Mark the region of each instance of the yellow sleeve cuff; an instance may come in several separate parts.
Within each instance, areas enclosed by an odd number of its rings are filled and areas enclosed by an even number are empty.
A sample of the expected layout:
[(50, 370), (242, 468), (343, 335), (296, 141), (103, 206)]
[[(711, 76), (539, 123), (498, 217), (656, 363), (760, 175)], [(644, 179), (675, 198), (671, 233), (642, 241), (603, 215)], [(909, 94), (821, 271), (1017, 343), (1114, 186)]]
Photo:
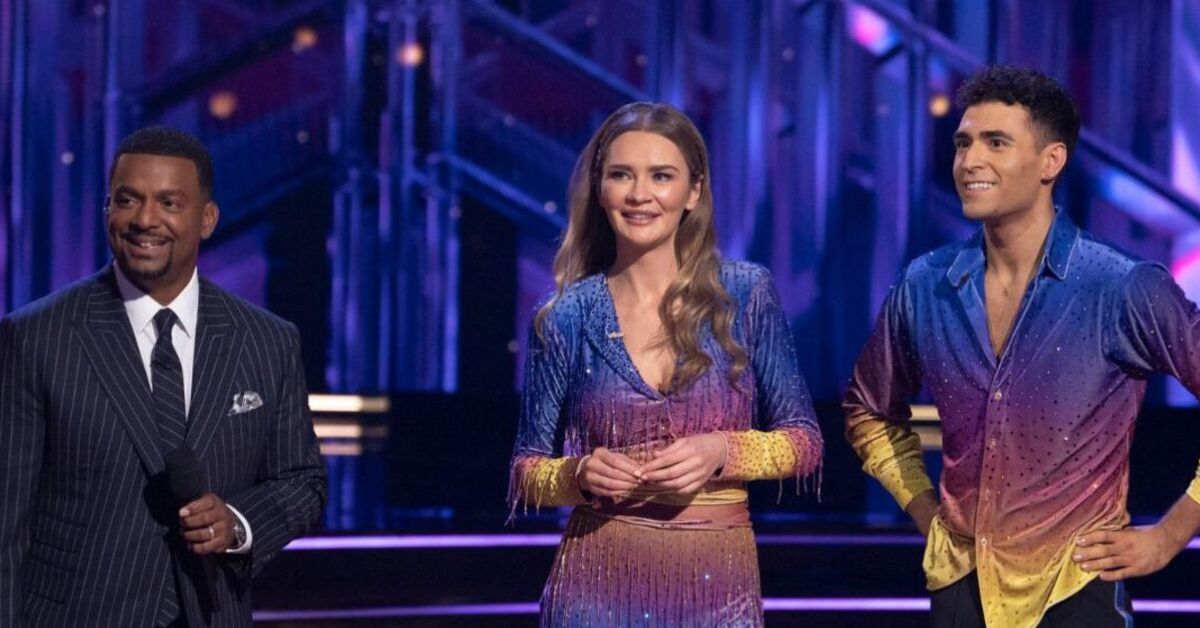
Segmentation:
[(538, 508), (564, 506), (588, 503), (579, 489), (576, 477), (577, 468), (582, 459), (578, 457), (527, 457), (517, 461), (513, 468), (513, 476), (511, 480), (510, 501), (514, 507), (518, 501)]
[(934, 488), (924, 466), (919, 436), (905, 425), (891, 423), (869, 416), (852, 418), (847, 434), (851, 445), (863, 462), (863, 471), (877, 479), (903, 510), (918, 495)]
[(915, 460), (904, 460), (891, 469), (883, 472), (876, 477), (884, 488), (891, 494), (899, 506), (904, 511), (915, 497), (925, 492), (931, 491), (935, 488), (927, 474), (922, 461), (919, 458)]
[(785, 478), (791, 476), (811, 473), (820, 459), (819, 450), (814, 456), (809, 438), (804, 431), (784, 428), (767, 432), (756, 430), (722, 432), (727, 444), (726, 462), (718, 479), (746, 481)]
[(1200, 504), (1200, 468), (1198, 468), (1196, 475), (1188, 486), (1186, 493), (1190, 498)]

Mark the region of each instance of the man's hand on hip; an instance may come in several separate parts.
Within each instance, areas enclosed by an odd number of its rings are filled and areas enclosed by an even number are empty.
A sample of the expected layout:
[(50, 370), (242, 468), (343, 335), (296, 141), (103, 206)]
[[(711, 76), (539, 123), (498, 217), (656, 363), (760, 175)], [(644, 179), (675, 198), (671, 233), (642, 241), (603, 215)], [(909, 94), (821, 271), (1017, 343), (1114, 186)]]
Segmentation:
[(1076, 539), (1077, 548), (1072, 558), (1084, 571), (1097, 572), (1102, 580), (1112, 581), (1150, 574), (1162, 569), (1181, 551), (1186, 547), (1200, 525), (1200, 504), (1184, 494), (1157, 524), (1149, 526), (1126, 527), (1120, 530), (1099, 530), (1084, 534)]
[(1101, 580), (1119, 580), (1153, 573), (1165, 567), (1179, 550), (1168, 538), (1164, 530), (1158, 526), (1131, 526), (1120, 530), (1096, 531), (1080, 536), (1077, 540), (1077, 549), (1072, 559), (1085, 571), (1098, 572)]

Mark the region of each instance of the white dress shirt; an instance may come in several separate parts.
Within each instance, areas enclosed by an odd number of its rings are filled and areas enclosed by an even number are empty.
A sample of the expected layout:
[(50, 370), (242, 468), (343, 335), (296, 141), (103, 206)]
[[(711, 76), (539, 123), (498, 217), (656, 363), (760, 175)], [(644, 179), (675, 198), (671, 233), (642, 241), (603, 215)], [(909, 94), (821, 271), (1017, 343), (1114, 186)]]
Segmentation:
[[(155, 315), (164, 307), (173, 310), (177, 320), (171, 336), (173, 346), (181, 364), (182, 369), (185, 412), (190, 414), (195, 342), (197, 327), (200, 289), (198, 279), (198, 272), (194, 269), (191, 279), (180, 294), (170, 303), (165, 306), (161, 305), (131, 282), (123, 273), (118, 265), (113, 263), (117, 286), (135, 337), (147, 379), (153, 386), (151, 360), (153, 349), (157, 341), (157, 331), (153, 321)], [(246, 542), (236, 549), (230, 549), (226, 552), (240, 554), (249, 552), (252, 540), (249, 523), (239, 511), (227, 503), (229, 508), (241, 522), (246, 533)]]

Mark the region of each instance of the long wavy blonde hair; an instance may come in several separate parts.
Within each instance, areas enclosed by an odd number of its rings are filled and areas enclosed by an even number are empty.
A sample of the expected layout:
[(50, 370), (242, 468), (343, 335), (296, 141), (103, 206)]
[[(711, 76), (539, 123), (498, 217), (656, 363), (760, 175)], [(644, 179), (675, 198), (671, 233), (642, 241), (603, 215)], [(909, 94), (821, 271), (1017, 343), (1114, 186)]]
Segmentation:
[(602, 176), (609, 147), (615, 139), (626, 132), (639, 131), (654, 133), (672, 141), (681, 152), (687, 164), (691, 186), (700, 185), (700, 197), (694, 208), (684, 213), (675, 238), (675, 252), (679, 271), (664, 295), (658, 311), (663, 325), (661, 341), (672, 349), (681, 362), (671, 375), (670, 390), (682, 389), (700, 377), (714, 362), (700, 346), (700, 331), (709, 324), (716, 339), (733, 360), (727, 377), (735, 386), (748, 365), (747, 352), (732, 337), (731, 331), (735, 310), (734, 303), (721, 284), (718, 276), (720, 260), (713, 221), (713, 206), (707, 150), (699, 131), (683, 113), (666, 103), (635, 102), (620, 107), (609, 116), (587, 144), (577, 161), (569, 185), (569, 214), (567, 227), (553, 264), (556, 287), (555, 295), (535, 316), (536, 329), (541, 337), (545, 318), (566, 287), (585, 277), (609, 270), (616, 258), (616, 236), (599, 201)]

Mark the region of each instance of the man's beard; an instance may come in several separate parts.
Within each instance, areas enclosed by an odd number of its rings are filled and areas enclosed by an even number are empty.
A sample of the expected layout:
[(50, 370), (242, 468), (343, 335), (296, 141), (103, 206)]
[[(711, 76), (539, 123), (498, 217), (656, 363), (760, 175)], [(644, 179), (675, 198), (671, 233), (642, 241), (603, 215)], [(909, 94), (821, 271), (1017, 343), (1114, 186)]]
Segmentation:
[(145, 269), (136, 267), (132, 265), (127, 261), (121, 265), (121, 269), (130, 279), (144, 282), (157, 280), (165, 276), (169, 271), (171, 267), (171, 262), (169, 258), (167, 261), (157, 268)]

